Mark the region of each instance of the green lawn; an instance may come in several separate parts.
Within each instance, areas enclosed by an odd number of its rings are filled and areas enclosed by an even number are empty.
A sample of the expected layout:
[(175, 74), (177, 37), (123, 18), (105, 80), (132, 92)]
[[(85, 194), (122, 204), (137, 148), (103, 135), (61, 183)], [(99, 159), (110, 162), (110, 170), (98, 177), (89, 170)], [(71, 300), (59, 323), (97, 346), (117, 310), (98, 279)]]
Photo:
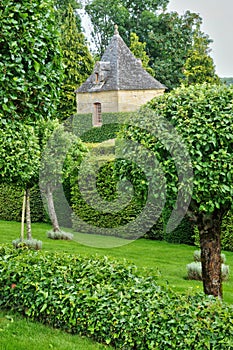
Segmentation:
[[(113, 238), (103, 237), (95, 237), (95, 242), (99, 241), (98, 244), (105, 246), (105, 248), (99, 248), (83, 245), (79, 243), (82, 239), (82, 235), (75, 236), (76, 240), (72, 241), (57, 241), (46, 238), (46, 231), (51, 229), (50, 225), (44, 224), (32, 224), (33, 237), (43, 241), (43, 250), (48, 251), (60, 251), (86, 255), (105, 255), (113, 257), (119, 260), (126, 259), (128, 262), (137, 265), (140, 273), (145, 275), (150, 274), (156, 275), (159, 284), (169, 284), (175, 291), (183, 293), (194, 293), (202, 289), (202, 283), (198, 281), (191, 281), (186, 279), (186, 265), (193, 261), (193, 253), (196, 247), (168, 243), (141, 239), (113, 248), (107, 248), (107, 247), (121, 242)], [(98, 344), (77, 336), (72, 336), (56, 330), (51, 329), (42, 325), (35, 323), (13, 316), (13, 323), (10, 318), (6, 318), (7, 313), (2, 313), (1, 318), (0, 331), (2, 336), (1, 345), (1, 349), (11, 350), (16, 349), (64, 349), (110, 349), (110, 347), (104, 347)], [(0, 221), (1, 242), (11, 243), (13, 239), (18, 238), (20, 233), (20, 223)], [(231, 274), (229, 280), (223, 283), (224, 299), (227, 303), (233, 304), (233, 278)], [(227, 260), (226, 264), (230, 265), (230, 272), (233, 271), (233, 252), (224, 252), (226, 256)]]
[[(182, 292), (194, 292), (198, 290), (202, 290), (202, 283), (199, 281), (191, 281), (186, 279), (186, 265), (193, 261), (193, 253), (197, 248), (192, 246), (176, 244), (172, 244), (164, 242), (139, 239), (130, 243), (114, 248), (98, 248), (82, 245), (76, 241), (57, 241), (46, 238), (46, 231), (52, 228), (50, 225), (37, 223), (32, 225), (33, 237), (43, 241), (43, 250), (52, 251), (60, 251), (88, 255), (105, 255), (113, 257), (120, 260), (125, 259), (131, 263), (135, 264), (139, 269), (142, 274), (156, 274), (160, 284), (164, 284), (168, 283), (175, 291)], [(12, 222), (0, 221), (0, 231), (1, 233), (0, 242), (6, 242), (11, 243), (12, 240), (19, 237), (20, 229), (20, 223)], [(224, 300), (233, 304), (233, 278), (231, 274), (233, 270), (233, 252), (224, 252), (227, 259), (226, 264), (230, 266), (230, 276), (229, 280), (223, 283)], [(99, 239), (105, 246), (115, 244), (114, 238), (101, 236)], [(80, 240), (80, 234), (78, 237), (74, 237)]]
[(31, 322), (26, 319), (8, 312), (0, 312), (0, 350), (47, 350), (51, 349), (58, 350), (97, 350), (112, 349), (111, 347), (107, 347), (94, 342), (86, 338), (74, 335), (71, 335), (56, 329), (51, 328), (36, 322)]

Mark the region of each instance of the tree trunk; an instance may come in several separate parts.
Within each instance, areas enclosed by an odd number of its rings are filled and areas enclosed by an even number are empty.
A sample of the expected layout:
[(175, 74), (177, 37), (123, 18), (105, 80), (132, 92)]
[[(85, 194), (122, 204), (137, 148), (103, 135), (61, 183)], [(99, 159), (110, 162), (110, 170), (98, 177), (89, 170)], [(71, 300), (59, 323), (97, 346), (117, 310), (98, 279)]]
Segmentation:
[(22, 210), (21, 223), (21, 231), (20, 240), (23, 241), (24, 237), (24, 228), (25, 214), (26, 198), (26, 191), (24, 191), (23, 200)]
[(30, 240), (32, 239), (31, 221), (30, 204), (30, 190), (28, 187), (26, 190), (26, 219), (27, 235), (27, 239)]
[(55, 232), (59, 232), (60, 231), (60, 227), (59, 226), (57, 217), (54, 204), (53, 195), (52, 191), (51, 191), (50, 187), (47, 187), (46, 193), (48, 205), (48, 210), (50, 219), (53, 227), (53, 231)]
[(216, 210), (213, 214), (209, 215), (205, 214), (201, 214), (198, 218), (198, 227), (200, 235), (201, 256), (202, 272), (203, 285), (205, 294), (214, 296), (222, 299), (222, 287), (221, 264), (221, 226), (222, 216), (220, 212)]

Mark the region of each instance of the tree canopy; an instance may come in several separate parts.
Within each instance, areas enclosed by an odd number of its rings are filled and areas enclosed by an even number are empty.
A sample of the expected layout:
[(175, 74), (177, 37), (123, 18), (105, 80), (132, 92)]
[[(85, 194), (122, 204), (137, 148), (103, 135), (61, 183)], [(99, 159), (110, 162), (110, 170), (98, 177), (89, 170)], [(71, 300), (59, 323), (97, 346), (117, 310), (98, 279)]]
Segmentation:
[(77, 111), (75, 90), (85, 81), (92, 71), (94, 63), (93, 59), (89, 51), (85, 37), (81, 31), (77, 27), (74, 12), (72, 7), (69, 3), (67, 10), (66, 16), (61, 26), (61, 48), (63, 57), (62, 60), (64, 67), (64, 73), (59, 108), (59, 118), (63, 120), (69, 117)]
[[(199, 230), (202, 255), (202, 265), (204, 292), (222, 298), (220, 243), (222, 219), (233, 205), (233, 188), (232, 184), (233, 176), (233, 135), (232, 131), (233, 99), (233, 88), (225, 85), (215, 85), (206, 84), (178, 88), (169, 93), (154, 99), (148, 105), (154, 111), (142, 110), (137, 122), (133, 121), (133, 127), (125, 127), (123, 133), (125, 137), (138, 142), (154, 152), (167, 179), (167, 200), (175, 203), (178, 189), (184, 191), (180, 201), (176, 202), (177, 211), (182, 211), (183, 205), (190, 194), (191, 200), (188, 211), (191, 219), (195, 222)], [(190, 180), (185, 179), (185, 175), (178, 172), (177, 163), (184, 171), (186, 168), (185, 153), (180, 142), (178, 142), (178, 149), (181, 154), (181, 158), (174, 159), (174, 151), (177, 147), (177, 140), (171, 138), (172, 127), (176, 130), (185, 144), (192, 164), (193, 172), (193, 178), (190, 174)], [(153, 130), (155, 125), (159, 125), (159, 134), (150, 136), (144, 129)], [(170, 129), (163, 129), (164, 122), (161, 118), (170, 123)], [(163, 140), (169, 147), (165, 148)], [(130, 120), (125, 123), (132, 124)], [(185, 192), (189, 189), (189, 195)]]
[[(183, 16), (175, 12), (168, 13), (167, 8), (168, 0), (148, 1), (134, 0), (132, 1), (112, 0), (108, 2), (108, 6), (105, 6), (104, 0), (89, 0), (85, 8), (86, 12), (89, 16), (93, 27), (93, 30), (91, 34), (99, 55), (102, 55), (113, 33), (113, 27), (115, 23), (118, 24), (119, 32), (126, 44), (130, 47), (130, 37), (131, 33), (135, 33), (138, 37), (141, 43), (146, 43), (145, 50), (150, 59), (149, 64), (158, 80), (170, 89), (177, 87), (184, 78), (184, 66), (188, 56), (192, 52), (194, 34), (202, 21), (200, 15), (187, 11)], [(211, 60), (206, 52), (206, 59)], [(208, 44), (208, 40), (204, 43)]]
[(188, 52), (187, 58), (184, 67), (184, 74), (185, 78), (180, 82), (183, 82), (186, 86), (192, 84), (197, 84), (197, 83), (201, 84), (205, 82), (210, 83), (221, 83), (219, 78), (215, 72), (215, 68), (213, 60), (209, 54), (210, 50), (209, 45), (211, 41), (206, 34), (200, 31), (200, 26), (198, 26), (194, 34), (192, 48)]

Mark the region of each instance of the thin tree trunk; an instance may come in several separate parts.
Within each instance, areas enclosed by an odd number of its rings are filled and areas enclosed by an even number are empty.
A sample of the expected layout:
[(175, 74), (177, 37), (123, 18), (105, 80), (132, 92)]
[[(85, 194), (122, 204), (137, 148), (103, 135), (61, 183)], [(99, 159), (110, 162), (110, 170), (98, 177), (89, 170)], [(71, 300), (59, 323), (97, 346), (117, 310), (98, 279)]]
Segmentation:
[(222, 218), (220, 212), (216, 212), (209, 216), (202, 214), (198, 219), (198, 227), (200, 235), (201, 258), (202, 270), (202, 277), (203, 281), (204, 293), (208, 295), (212, 295), (221, 299), (222, 299), (222, 287), (221, 264), (221, 224)]
[(23, 241), (24, 237), (24, 230), (25, 214), (26, 198), (26, 191), (24, 191), (23, 200), (22, 208), (21, 223), (21, 231), (20, 240)]
[(59, 232), (60, 230), (60, 229), (56, 213), (54, 204), (53, 195), (51, 190), (48, 186), (46, 192), (46, 193), (48, 205), (48, 210), (50, 219), (53, 227), (53, 231), (55, 232)]
[(30, 204), (30, 190), (28, 187), (26, 190), (26, 218), (27, 234), (27, 239), (30, 240), (32, 239), (31, 221)]

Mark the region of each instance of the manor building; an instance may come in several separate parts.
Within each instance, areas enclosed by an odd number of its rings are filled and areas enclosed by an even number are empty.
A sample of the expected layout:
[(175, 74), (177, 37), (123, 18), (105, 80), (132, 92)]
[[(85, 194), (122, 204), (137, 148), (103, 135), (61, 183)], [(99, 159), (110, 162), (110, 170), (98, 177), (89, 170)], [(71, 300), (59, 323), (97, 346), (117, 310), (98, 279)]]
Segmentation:
[(93, 126), (98, 126), (102, 125), (102, 113), (115, 112), (128, 112), (138, 110), (140, 106), (146, 103), (155, 97), (163, 94), (166, 87), (149, 74), (142, 66), (141, 61), (134, 56), (121, 37), (118, 32), (117, 26), (115, 26), (115, 31), (113, 36), (100, 61), (96, 63), (93, 72), (83, 84), (76, 90), (77, 102), (77, 113), (82, 114), (92, 113)]

